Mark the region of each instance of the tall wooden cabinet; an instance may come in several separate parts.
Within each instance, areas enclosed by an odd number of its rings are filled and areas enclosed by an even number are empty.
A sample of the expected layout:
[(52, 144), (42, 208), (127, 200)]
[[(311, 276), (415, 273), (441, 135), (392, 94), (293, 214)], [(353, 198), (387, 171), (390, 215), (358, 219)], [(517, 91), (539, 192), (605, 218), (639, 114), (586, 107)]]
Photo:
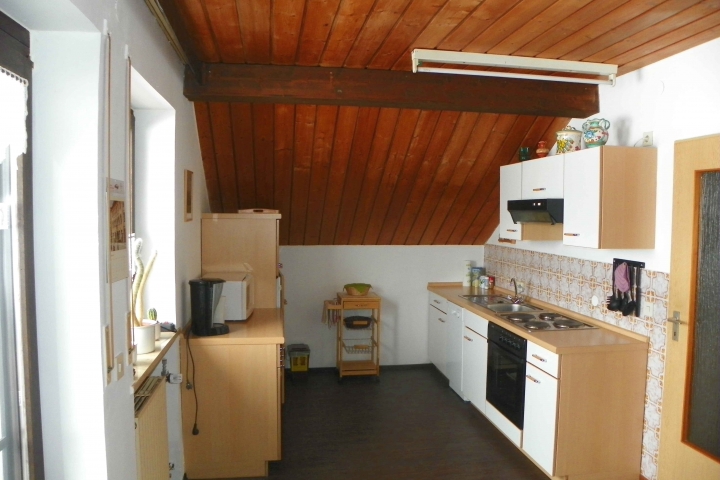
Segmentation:
[(278, 267), (279, 259), (278, 242), (280, 213), (258, 213), (244, 212), (235, 214), (204, 214), (202, 220), (202, 271), (203, 275), (215, 272), (229, 272), (242, 270), (244, 262), (251, 265), (256, 284), (256, 308), (276, 308), (278, 304)]

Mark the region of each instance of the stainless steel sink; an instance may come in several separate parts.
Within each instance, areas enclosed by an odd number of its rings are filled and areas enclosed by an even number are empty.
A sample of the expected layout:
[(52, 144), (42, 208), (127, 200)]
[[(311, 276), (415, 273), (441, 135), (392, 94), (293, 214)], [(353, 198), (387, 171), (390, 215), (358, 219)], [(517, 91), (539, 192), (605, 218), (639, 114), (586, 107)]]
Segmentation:
[(540, 308), (522, 304), (513, 304), (509, 303), (507, 304), (492, 304), (486, 305), (486, 309), (487, 308), (497, 313), (518, 312), (529, 312), (542, 310)]
[(511, 303), (510, 299), (506, 296), (494, 295), (482, 295), (477, 294), (473, 295), (460, 295), (460, 297), (464, 298), (474, 303), (479, 305), (486, 306), (492, 304), (507, 304)]

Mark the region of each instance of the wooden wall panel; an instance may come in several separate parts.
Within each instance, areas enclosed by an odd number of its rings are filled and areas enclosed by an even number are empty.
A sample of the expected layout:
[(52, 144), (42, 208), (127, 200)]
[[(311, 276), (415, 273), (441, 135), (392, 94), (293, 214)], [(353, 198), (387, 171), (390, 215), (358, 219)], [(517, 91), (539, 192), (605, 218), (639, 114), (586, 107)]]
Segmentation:
[(437, 46), (438, 49), (443, 50), (461, 51), (478, 36), (478, 33), (484, 31), (511, 9), (514, 5), (518, 3), (518, 0), (486, 0), (478, 7), (451, 33)]
[(221, 24), (224, 28), (213, 28), (213, 35), (215, 44), (219, 53), (219, 60), (223, 63), (245, 63), (245, 56), (242, 39), (240, 33), (240, 27), (237, 7), (235, 2), (230, 0), (205, 0), (206, 14), (210, 24), (215, 25)]
[(307, 209), (312, 163), (313, 144), (316, 120), (316, 113), (317, 107), (312, 105), (298, 105), (296, 108), (294, 154), (292, 180), (291, 209), (288, 216), (290, 221), (289, 244), (294, 245), (299, 245), (303, 244), (305, 232)]
[(231, 111), (233, 131), (232, 130), (236, 165), (236, 182), (238, 186), (238, 199), (239, 208), (244, 209), (257, 207), (255, 171), (253, 126), (252, 109), (251, 105), (247, 104), (231, 104)]
[(209, 103), (209, 110), (212, 120), (212, 139), (215, 150), (215, 155), (223, 212), (234, 212), (238, 209), (235, 159), (230, 109), (230, 105), (225, 103)]
[(177, 0), (176, 5), (178, 10), (178, 14), (184, 19), (183, 26), (188, 30), (188, 34), (193, 40), (193, 45), (189, 47), (196, 51), (203, 61), (214, 63), (220, 61), (220, 56), (218, 52), (211, 26), (207, 21), (204, 4), (195, 0)]
[(372, 58), (384, 39), (391, 30), (406, 8), (410, 0), (377, 0), (366, 22), (360, 31), (345, 61), (344, 66), (352, 68), (364, 68)]
[(274, 106), (269, 104), (252, 104), (252, 110), (253, 152), (254, 156), (256, 195), (256, 206), (262, 208), (272, 208), (274, 201)]
[(295, 63), (300, 34), (304, 12), (305, 2), (294, 0), (275, 0), (273, 5), (271, 26), (272, 30), (272, 63), (278, 65), (291, 65)]
[(205, 180), (208, 192), (210, 207), (213, 212), (222, 212), (222, 201), (220, 195), (217, 170), (215, 159), (215, 154), (214, 145), (212, 137), (212, 130), (211, 121), (208, 104), (204, 102), (195, 102), (194, 105), (203, 165)]
[(283, 245), (289, 245), (289, 222), (291, 210), (294, 145), (295, 105), (278, 104), (274, 108), (274, 165), (274, 200), (273, 207), (279, 210), (284, 219), (280, 223), (279, 242)]
[(252, 1), (237, 1), (238, 11), (240, 18), (240, 25), (241, 33), (245, 50), (246, 62), (256, 64), (269, 64), (271, 57), (270, 53), (271, 47), (270, 20), (271, 4), (271, 0), (256, 0)]
[(364, 24), (367, 17), (374, 4), (374, 0), (342, 0), (335, 18), (320, 64), (321, 66), (334, 67), (341, 67), (344, 63), (347, 56)]
[(297, 65), (314, 66), (318, 65), (325, 48), (335, 15), (339, 6), (339, 0), (306, 0), (306, 9), (299, 49), (297, 57)]

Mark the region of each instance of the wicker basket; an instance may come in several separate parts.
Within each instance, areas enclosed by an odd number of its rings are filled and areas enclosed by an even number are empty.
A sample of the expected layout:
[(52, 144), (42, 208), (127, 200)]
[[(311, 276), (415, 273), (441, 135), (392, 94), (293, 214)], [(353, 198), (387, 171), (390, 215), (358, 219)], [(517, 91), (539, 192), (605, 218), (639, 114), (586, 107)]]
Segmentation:
[(367, 284), (348, 284), (344, 286), (346, 293), (352, 296), (363, 296), (368, 294), (372, 287), (371, 285)]

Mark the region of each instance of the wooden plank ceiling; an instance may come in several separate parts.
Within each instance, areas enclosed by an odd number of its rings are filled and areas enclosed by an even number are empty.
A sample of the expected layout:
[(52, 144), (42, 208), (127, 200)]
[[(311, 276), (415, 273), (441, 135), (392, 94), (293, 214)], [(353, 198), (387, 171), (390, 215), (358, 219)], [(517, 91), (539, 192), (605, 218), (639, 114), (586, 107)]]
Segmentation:
[[(241, 101), (204, 101), (196, 89), (194, 103), (212, 212), (232, 212), (240, 208), (275, 208), (281, 211), (281, 245), (342, 245), (484, 244), (499, 223), (499, 166), (515, 161), (520, 146), (534, 147), (541, 138), (554, 144), (555, 132), (567, 124), (570, 114), (549, 104), (546, 112), (480, 107), (472, 111), (458, 111), (400, 100), (386, 104), (342, 102), (330, 104), (302, 102), (297, 93), (281, 103), (243, 97)], [(160, 0), (201, 86), (215, 64), (234, 64), (409, 71), (411, 49), (421, 48), (525, 56), (617, 64), (622, 75), (720, 36), (720, 0)], [(484, 95), (482, 91), (467, 91), (467, 98)], [(369, 91), (391, 87), (378, 82)]]

